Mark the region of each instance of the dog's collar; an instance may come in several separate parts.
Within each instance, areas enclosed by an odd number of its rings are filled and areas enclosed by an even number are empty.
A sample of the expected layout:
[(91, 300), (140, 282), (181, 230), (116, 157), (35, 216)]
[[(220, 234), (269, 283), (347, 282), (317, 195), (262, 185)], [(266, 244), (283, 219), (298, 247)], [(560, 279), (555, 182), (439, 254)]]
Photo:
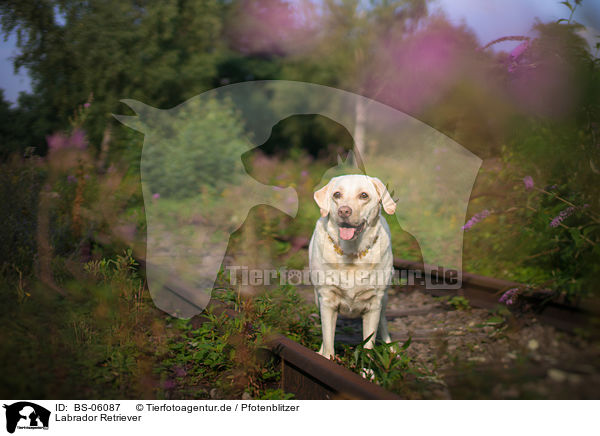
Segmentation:
[(379, 235), (376, 235), (371, 244), (361, 251), (357, 253), (345, 253), (341, 247), (337, 244), (331, 236), (327, 232), (327, 236), (329, 240), (333, 245), (335, 252), (340, 255), (344, 256), (352, 257), (350, 258), (360, 259), (365, 256), (374, 245), (377, 241)]

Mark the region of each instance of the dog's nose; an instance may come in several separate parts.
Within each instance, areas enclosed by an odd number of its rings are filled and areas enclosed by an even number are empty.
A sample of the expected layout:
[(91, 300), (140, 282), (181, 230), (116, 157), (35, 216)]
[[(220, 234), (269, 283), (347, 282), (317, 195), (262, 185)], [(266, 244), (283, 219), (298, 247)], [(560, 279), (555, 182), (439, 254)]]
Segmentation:
[(348, 217), (352, 214), (352, 210), (350, 207), (346, 206), (343, 206), (338, 209), (338, 215), (343, 218), (347, 218)]

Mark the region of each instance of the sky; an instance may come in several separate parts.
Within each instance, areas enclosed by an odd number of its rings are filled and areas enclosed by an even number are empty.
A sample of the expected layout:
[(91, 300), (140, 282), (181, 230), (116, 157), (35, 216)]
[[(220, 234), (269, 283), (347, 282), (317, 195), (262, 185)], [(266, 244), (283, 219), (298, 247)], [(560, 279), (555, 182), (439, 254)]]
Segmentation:
[[(512, 35), (531, 35), (531, 27), (536, 17), (543, 21), (555, 21), (559, 19), (568, 17), (569, 10), (557, 0), (434, 0), (433, 9), (440, 9), (444, 11), (452, 23), (459, 24), (464, 23), (474, 31), (482, 45), (501, 37)], [(16, 102), (20, 92), (30, 90), (30, 80), (25, 70), (15, 75), (11, 59), (16, 53), (16, 37), (12, 34), (6, 41), (0, 37), (0, 88), (4, 89), (5, 98), (12, 103)], [(585, 0), (578, 8), (574, 18), (587, 27), (585, 36), (590, 42), (595, 40), (596, 35), (600, 35), (600, 1), (594, 0)], [(508, 50), (514, 46), (514, 42), (499, 43), (494, 48), (498, 50)]]
[(30, 81), (26, 71), (21, 70), (19, 74), (15, 74), (13, 66), (12, 58), (16, 53), (16, 35), (11, 35), (6, 42), (3, 37), (0, 40), (0, 88), (4, 89), (5, 99), (13, 103), (16, 102), (20, 91), (30, 91)]
[[(468, 27), (474, 30), (482, 46), (502, 36), (516, 35), (532, 36), (531, 27), (537, 17), (543, 22), (554, 21), (563, 18), (568, 18), (570, 13), (567, 7), (563, 5), (557, 0), (436, 0), (436, 6), (444, 11), (452, 23), (459, 24), (464, 21)], [(595, 37), (600, 34), (600, 0), (583, 0), (582, 4), (578, 6), (573, 18), (580, 23), (586, 26), (587, 34), (583, 36), (590, 42), (595, 41)], [(514, 42), (499, 43), (496, 49), (506, 50), (508, 46), (518, 44)]]

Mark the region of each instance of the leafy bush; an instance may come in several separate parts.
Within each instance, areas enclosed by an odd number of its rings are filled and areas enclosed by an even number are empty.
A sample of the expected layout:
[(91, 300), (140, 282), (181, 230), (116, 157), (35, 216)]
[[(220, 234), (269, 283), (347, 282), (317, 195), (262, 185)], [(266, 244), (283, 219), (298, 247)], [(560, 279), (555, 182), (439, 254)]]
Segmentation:
[(365, 344), (369, 341), (370, 336), (354, 347), (344, 346), (343, 354), (337, 358), (338, 362), (364, 377), (369, 379), (387, 389), (391, 389), (398, 388), (400, 383), (405, 380), (408, 374), (415, 376), (422, 376), (426, 374), (422, 371), (417, 369), (412, 363), (410, 358), (406, 352), (411, 343), (410, 338), (400, 346), (397, 341), (389, 343), (376, 343), (371, 349), (365, 348)]
[(31, 274), (37, 253), (36, 234), (37, 226), (39, 193), (46, 174), (45, 168), (37, 163), (36, 158), (24, 161), (17, 159), (0, 164), (0, 200), (2, 204), (0, 211), (0, 221), (2, 225), (0, 229), (0, 266), (13, 264), (25, 274)]
[(164, 119), (159, 120), (158, 125), (148, 127), (151, 131), (146, 137), (142, 159), (142, 180), (151, 194), (158, 194), (162, 197), (183, 199), (196, 197), (201, 192), (219, 193), (224, 187), (235, 182), (244, 171), (241, 159), (242, 154), (248, 150), (248, 146), (242, 138), (243, 132), (243, 124), (229, 101), (209, 100), (207, 105), (200, 107), (199, 99), (192, 99), (168, 114), (164, 114)]

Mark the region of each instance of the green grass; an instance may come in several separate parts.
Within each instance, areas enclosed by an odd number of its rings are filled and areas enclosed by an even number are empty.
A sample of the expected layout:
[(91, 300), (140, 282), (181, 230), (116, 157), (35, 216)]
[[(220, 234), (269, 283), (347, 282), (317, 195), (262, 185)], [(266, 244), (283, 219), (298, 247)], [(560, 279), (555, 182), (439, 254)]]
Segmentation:
[[(295, 340), (315, 350), (320, 335), (318, 326), (310, 315), (316, 309), (301, 300), (292, 286), (279, 287), (253, 299), (243, 299), (232, 288), (215, 290), (213, 302), (202, 315), (189, 320), (173, 318), (155, 308), (129, 250), (120, 255), (86, 263), (78, 278), (64, 279), (61, 284), (68, 297), (63, 297), (38, 281), (24, 280), (21, 275), (14, 273), (11, 279), (0, 287), (1, 316), (0, 326), (6, 333), (0, 340), (0, 357), (5, 362), (0, 378), (0, 395), (9, 398), (208, 398), (212, 389), (217, 389), (220, 398), (240, 398), (245, 392), (255, 398), (289, 398), (279, 388), (279, 371), (267, 352), (265, 343), (274, 333), (285, 333)], [(234, 317), (217, 310), (221, 305), (236, 313)]]

